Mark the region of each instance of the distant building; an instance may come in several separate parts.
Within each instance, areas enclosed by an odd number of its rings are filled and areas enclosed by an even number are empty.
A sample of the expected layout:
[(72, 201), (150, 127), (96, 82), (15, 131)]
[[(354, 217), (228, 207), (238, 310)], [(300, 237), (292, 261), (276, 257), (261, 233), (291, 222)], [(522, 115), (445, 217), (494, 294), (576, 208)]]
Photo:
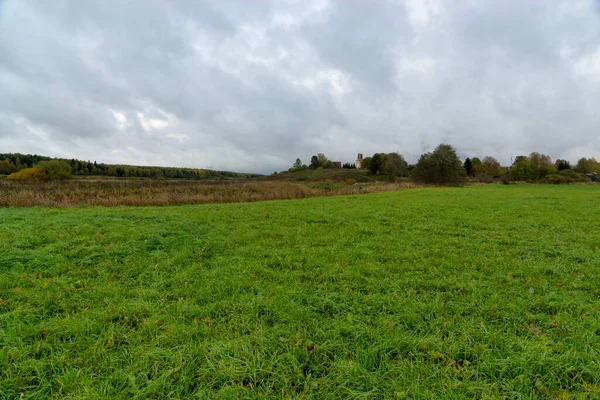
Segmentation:
[(356, 162), (356, 168), (359, 169), (361, 168), (363, 159), (363, 155), (362, 153), (358, 153), (357, 159)]
[(342, 166), (342, 162), (338, 161), (335, 161), (334, 164), (338, 167), (336, 168), (340, 168), (341, 170)]

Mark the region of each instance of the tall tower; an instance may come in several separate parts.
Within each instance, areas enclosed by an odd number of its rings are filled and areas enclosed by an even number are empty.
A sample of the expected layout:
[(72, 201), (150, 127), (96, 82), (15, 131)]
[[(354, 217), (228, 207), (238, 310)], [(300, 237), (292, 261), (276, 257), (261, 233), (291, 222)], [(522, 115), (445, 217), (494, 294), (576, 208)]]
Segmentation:
[(356, 168), (359, 169), (361, 168), (362, 161), (363, 159), (363, 155), (362, 153), (358, 153), (356, 163)]

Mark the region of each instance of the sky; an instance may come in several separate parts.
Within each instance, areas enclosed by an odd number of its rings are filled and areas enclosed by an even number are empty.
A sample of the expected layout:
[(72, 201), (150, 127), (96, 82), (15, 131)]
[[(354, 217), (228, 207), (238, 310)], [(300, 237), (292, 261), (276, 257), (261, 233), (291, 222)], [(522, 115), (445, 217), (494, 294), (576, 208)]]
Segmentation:
[(462, 158), (493, 156), (506, 166), (515, 156), (535, 151), (575, 162), (581, 157), (600, 157), (600, 3), (596, 0), (336, 0), (213, 0), (0, 0), (0, 153), (18, 152), (114, 163), (206, 168), (265, 173), (289, 168), (297, 158), (308, 164), (312, 155), (322, 151), (333, 161), (354, 162), (357, 153), (400, 152), (410, 162), (444, 142), (454, 146)]

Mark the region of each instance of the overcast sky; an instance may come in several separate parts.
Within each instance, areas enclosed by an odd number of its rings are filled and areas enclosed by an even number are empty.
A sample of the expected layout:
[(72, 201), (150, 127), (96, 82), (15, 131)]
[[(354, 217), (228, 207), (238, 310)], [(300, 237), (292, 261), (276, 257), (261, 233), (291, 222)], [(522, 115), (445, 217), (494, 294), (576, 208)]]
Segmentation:
[(351, 0), (337, 1), (227, 0), (203, 1), (181, 0), (0, 0), (0, 152), (19, 152), (126, 164), (198, 167), (240, 171), (267, 172), (289, 168), (298, 156), (307, 164), (314, 153), (323, 152), (332, 160), (355, 161), (357, 153), (400, 152), (411, 162), (443, 141), (456, 147), (462, 157), (493, 155), (506, 165), (516, 155), (539, 151), (556, 158), (600, 157), (600, 2), (593, 0), (462, 0)]

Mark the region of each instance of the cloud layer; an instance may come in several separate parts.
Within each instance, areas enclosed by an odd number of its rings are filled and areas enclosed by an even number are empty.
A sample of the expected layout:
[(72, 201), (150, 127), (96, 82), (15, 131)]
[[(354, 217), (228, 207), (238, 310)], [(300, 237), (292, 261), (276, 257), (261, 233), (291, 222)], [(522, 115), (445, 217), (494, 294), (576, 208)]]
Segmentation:
[(358, 153), (401, 151), (410, 162), (443, 141), (456, 146), (462, 156), (495, 156), (506, 165), (516, 155), (539, 151), (556, 158), (600, 157), (600, 8), (597, 2), (570, 0), (552, 2), (508, 0), (477, 1), (411, 0), (289, 1), (239, 0), (191, 2), (186, 0), (86, 1), (0, 0), (0, 152), (20, 152), (133, 164), (181, 166), (264, 172), (288, 168), (298, 156), (307, 163), (311, 155), (323, 151), (333, 160), (352, 161)]

